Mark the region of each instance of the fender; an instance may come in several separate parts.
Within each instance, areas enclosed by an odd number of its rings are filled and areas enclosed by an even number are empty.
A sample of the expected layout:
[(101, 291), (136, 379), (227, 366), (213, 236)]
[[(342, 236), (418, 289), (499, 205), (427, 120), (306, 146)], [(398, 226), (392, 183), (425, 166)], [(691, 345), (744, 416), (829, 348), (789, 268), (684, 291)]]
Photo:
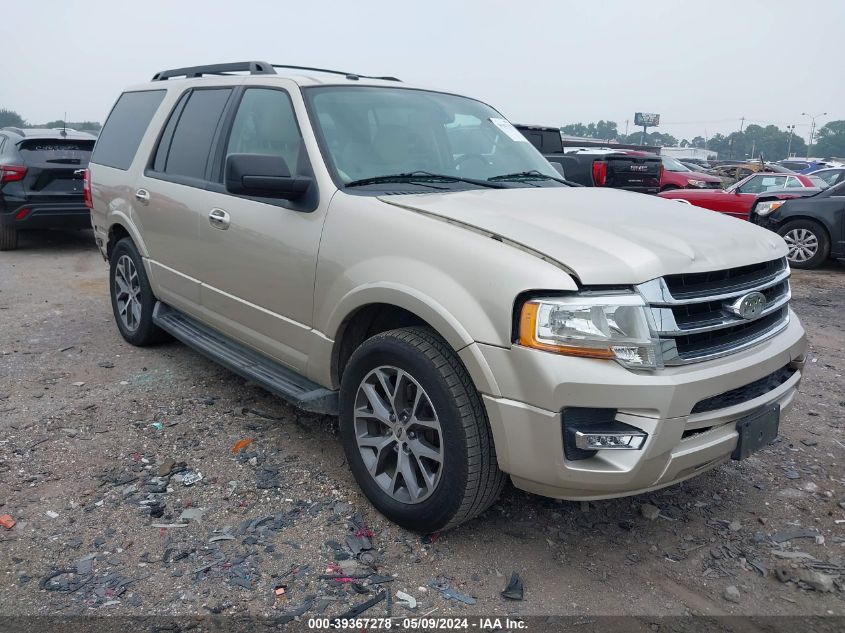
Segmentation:
[(332, 311), (326, 323), (326, 334), (317, 331), (309, 360), (309, 376), (322, 384), (335, 386), (331, 370), (334, 353), (346, 321), (360, 309), (373, 304), (388, 304), (407, 310), (426, 322), (455, 350), (463, 361), (477, 389), (485, 393), (498, 394), (499, 390), (491, 371), (475, 348), (473, 338), (460, 322), (440, 303), (417, 289), (395, 283), (368, 284), (356, 287), (345, 294)]

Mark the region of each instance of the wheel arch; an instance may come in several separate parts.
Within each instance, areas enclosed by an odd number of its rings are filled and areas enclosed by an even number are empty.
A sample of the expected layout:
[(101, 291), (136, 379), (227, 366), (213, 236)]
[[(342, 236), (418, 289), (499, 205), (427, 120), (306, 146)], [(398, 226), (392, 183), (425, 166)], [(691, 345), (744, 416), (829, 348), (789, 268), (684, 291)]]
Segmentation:
[(350, 293), (337, 305), (328, 321), (326, 332), (331, 337), (331, 345), (323, 362), (330, 368), (326, 377), (333, 386), (339, 386), (345, 365), (354, 350), (366, 339), (378, 333), (392, 329), (416, 325), (429, 327), (441, 337), (461, 359), (477, 389), (485, 391), (491, 388), (489, 368), (485, 369), (479, 361), (479, 355), (466, 352), (475, 341), (466, 329), (442, 304), (414, 289), (380, 285), (362, 288)]
[(141, 255), (145, 260), (147, 257), (147, 250), (144, 242), (133, 223), (121, 214), (113, 219), (110, 223), (107, 234), (106, 251), (106, 257), (110, 258), (112, 252), (115, 244), (121, 239), (128, 236), (133, 242)]
[(808, 221), (818, 225), (824, 230), (828, 241), (831, 241), (832, 233), (832, 228), (823, 220), (817, 217), (799, 212), (798, 214), (782, 217), (778, 227), (778, 232), (791, 222), (798, 221)]

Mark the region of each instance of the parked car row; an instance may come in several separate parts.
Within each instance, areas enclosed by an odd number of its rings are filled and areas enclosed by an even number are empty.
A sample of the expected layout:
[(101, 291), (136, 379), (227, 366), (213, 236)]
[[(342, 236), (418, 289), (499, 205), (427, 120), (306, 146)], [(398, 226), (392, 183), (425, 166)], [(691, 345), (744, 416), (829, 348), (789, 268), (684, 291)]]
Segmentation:
[[(840, 197), (837, 193), (821, 195), (824, 190), (845, 181), (845, 168), (816, 161), (793, 160), (768, 163), (761, 161), (721, 161), (717, 164), (695, 158), (690, 162), (630, 149), (597, 147), (583, 148), (564, 147), (558, 128), (518, 125), (518, 129), (559, 171), (565, 178), (584, 186), (617, 188), (640, 193), (657, 193), (660, 197), (712, 210), (742, 220), (751, 220), (784, 236), (789, 246), (788, 260), (796, 267), (807, 268), (819, 265), (829, 257), (841, 257), (840, 224), (834, 208)], [(815, 216), (803, 218), (792, 217), (796, 208), (814, 210)], [(762, 221), (763, 216), (783, 206), (785, 210)], [(806, 199), (806, 204), (794, 202), (784, 206), (784, 202), (797, 198)]]
[(749, 176), (725, 189), (717, 188), (707, 190), (679, 189), (661, 192), (659, 195), (664, 198), (676, 200), (685, 200), (696, 206), (718, 211), (747, 221), (757, 201), (773, 199), (782, 199), (815, 193), (823, 188), (823, 183), (813, 177), (800, 174), (757, 173)]

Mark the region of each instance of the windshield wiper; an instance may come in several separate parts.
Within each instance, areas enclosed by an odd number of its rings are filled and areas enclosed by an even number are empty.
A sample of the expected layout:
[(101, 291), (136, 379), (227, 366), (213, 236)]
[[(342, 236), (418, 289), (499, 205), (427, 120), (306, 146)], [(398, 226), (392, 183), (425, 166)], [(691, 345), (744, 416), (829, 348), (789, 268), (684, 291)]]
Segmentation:
[(488, 181), (444, 174), (437, 174), (425, 171), (415, 171), (411, 172), (377, 176), (354, 180), (344, 185), (347, 187), (354, 187), (374, 184), (391, 183), (414, 183), (418, 182), (425, 183), (426, 181), (439, 182), (463, 182), (489, 188), (503, 188), (505, 187)]
[(491, 177), (487, 180), (492, 182), (501, 181), (537, 180), (551, 180), (565, 184), (569, 186), (575, 186), (578, 184), (561, 178), (558, 178), (544, 174), (536, 170), (530, 170), (528, 171), (517, 172), (509, 174), (505, 174)]

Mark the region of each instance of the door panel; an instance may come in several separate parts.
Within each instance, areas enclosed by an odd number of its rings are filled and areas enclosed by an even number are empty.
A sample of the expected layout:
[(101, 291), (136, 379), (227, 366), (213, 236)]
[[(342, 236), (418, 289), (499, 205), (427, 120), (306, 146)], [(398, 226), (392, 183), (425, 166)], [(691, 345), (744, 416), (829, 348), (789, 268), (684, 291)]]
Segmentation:
[(137, 215), (134, 219), (141, 227), (149, 246), (150, 268), (160, 299), (195, 315), (201, 311), (200, 282), (206, 256), (200, 244), (200, 224), (203, 212), (212, 202), (212, 194), (206, 188), (210, 151), (232, 89), (228, 88), (192, 89), (182, 95), (172, 112), (148, 168), (139, 179), (136, 190), (131, 192)]
[[(221, 184), (200, 214), (200, 238), (206, 257), (203, 265), (201, 296), (206, 319), (220, 330), (300, 371), (305, 371), (310, 343), (314, 285), (317, 255), (324, 217), (324, 203), (310, 213), (286, 207), (285, 201), (244, 197), (225, 193)], [(270, 154), (283, 157), (292, 174), (306, 175), (310, 172), (290, 98), (285, 90), (265, 88), (248, 88), (244, 92), (231, 126), (231, 133), (220, 137), (226, 153)], [(214, 209), (228, 214), (226, 227), (220, 225), (221, 212), (208, 217)]]

